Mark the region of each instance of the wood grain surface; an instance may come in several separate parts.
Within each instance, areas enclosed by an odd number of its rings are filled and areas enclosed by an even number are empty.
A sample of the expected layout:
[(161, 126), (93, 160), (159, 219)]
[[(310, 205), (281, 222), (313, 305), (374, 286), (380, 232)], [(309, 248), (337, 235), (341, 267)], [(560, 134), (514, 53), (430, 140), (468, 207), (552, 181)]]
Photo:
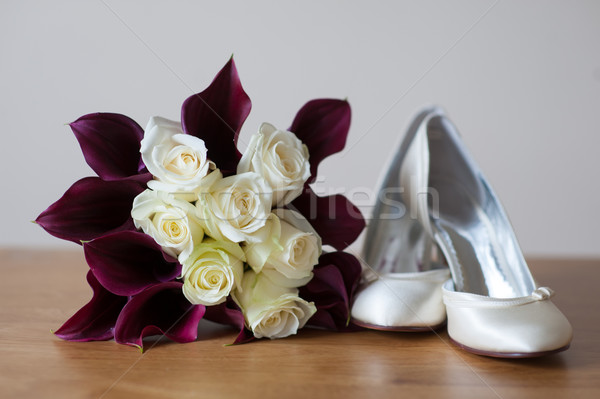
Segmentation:
[(304, 329), (296, 336), (280, 340), (266, 340), (239, 346), (224, 346), (233, 341), (236, 331), (206, 322), (201, 323), (198, 342), (178, 345), (165, 339), (149, 340), (146, 352), (112, 342), (71, 343), (60, 340), (51, 333), (92, 297), (85, 279), (87, 267), (81, 252), (0, 249), (0, 398), (201, 398), (455, 398), (600, 398), (600, 303), (598, 297), (600, 274), (600, 260), (530, 260), (530, 267), (538, 282), (556, 290), (554, 301), (570, 320), (574, 328), (574, 340), (569, 351), (539, 359), (504, 360), (482, 357), (464, 352), (452, 345), (443, 329), (437, 333), (400, 333), (369, 331), (344, 334)]

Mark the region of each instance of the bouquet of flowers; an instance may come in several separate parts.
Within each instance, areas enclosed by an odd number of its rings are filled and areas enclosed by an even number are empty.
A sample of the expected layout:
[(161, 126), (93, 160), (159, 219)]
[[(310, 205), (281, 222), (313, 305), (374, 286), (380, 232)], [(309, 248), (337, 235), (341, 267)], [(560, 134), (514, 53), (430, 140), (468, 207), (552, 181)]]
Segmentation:
[[(350, 107), (346, 101), (327, 99), (312, 100), (302, 107), (287, 131), (263, 122), (242, 156), (237, 149), (237, 138), (252, 105), (240, 82), (234, 62), (231, 58), (206, 90), (188, 98), (182, 105), (181, 123), (154, 116), (144, 129), (123, 114), (97, 113), (84, 116), (70, 124), (87, 162), (98, 176), (80, 179), (35, 220), (53, 236), (81, 244), (89, 267), (87, 278), (94, 297), (54, 333), (61, 338), (73, 341), (105, 340), (114, 338), (117, 342), (142, 348), (145, 336), (162, 334), (177, 342), (195, 341), (201, 318), (239, 328), (236, 344), (264, 337), (277, 338), (287, 337), (306, 325), (338, 331), (354, 329), (349, 323), (349, 306), (362, 271), (356, 257), (341, 251), (354, 241), (365, 225), (359, 210), (342, 195), (319, 197), (311, 190), (321, 160), (344, 148), (350, 122)], [(326, 245), (333, 249), (326, 254), (322, 249)]]

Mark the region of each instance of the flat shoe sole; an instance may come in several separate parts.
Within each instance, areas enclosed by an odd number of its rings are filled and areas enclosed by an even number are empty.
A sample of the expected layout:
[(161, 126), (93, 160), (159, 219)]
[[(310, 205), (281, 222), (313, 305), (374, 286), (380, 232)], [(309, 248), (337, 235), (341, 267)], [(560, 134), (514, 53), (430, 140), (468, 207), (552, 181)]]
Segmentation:
[(364, 328), (381, 331), (409, 332), (432, 332), (438, 330), (442, 328), (446, 325), (446, 321), (434, 326), (420, 326), (416, 327), (412, 326), (386, 326), (371, 324), (360, 321), (353, 318), (351, 321), (354, 324)]
[(470, 347), (457, 342), (450, 337), (449, 336), (450, 341), (455, 345), (465, 351), (471, 353), (478, 355), (490, 357), (501, 358), (534, 358), (553, 354), (561, 352), (567, 350), (570, 346), (570, 344), (553, 350), (536, 352), (498, 352), (481, 350)]

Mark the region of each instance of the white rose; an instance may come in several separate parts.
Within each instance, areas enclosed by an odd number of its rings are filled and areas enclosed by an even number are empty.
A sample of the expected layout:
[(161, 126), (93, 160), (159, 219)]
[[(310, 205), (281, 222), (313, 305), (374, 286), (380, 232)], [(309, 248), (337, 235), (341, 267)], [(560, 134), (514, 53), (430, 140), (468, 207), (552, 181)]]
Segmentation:
[(307, 146), (302, 143), (293, 132), (278, 130), (271, 124), (263, 123), (260, 128), (258, 133), (252, 136), (249, 146), (238, 164), (237, 173), (250, 172), (258, 173), (267, 180), (273, 191), (273, 205), (283, 206), (294, 200), (302, 191), (304, 184), (310, 176), (310, 165), (308, 161), (309, 155)]
[(272, 339), (286, 337), (297, 333), (297, 330), (303, 327), (316, 311), (315, 305), (304, 300), (298, 296), (298, 289), (278, 286), (261, 273), (257, 274), (252, 270), (248, 270), (244, 274), (242, 282), (242, 289), (233, 291), (233, 297), (242, 310), (247, 326), (257, 338), (267, 337)]
[(195, 243), (201, 242), (204, 236), (204, 232), (199, 220), (195, 217), (196, 211), (194, 206), (188, 202), (176, 198), (168, 193), (160, 191), (145, 190), (134, 199), (131, 214), (136, 228), (141, 229), (158, 243), (167, 254), (178, 258), (181, 263), (192, 251)]
[(265, 237), (262, 241), (245, 245), (244, 249), (248, 263), (256, 273), (262, 272), (277, 285), (291, 287), (299, 287), (307, 284), (312, 277), (312, 269), (318, 262), (321, 251), (321, 238), (308, 221), (299, 213), (286, 209), (275, 209), (263, 228)]
[(260, 273), (268, 260), (274, 252), (281, 251), (284, 249), (281, 245), (280, 241), (281, 233), (281, 220), (272, 212), (267, 218), (264, 226), (257, 232), (257, 236), (260, 235), (261, 240), (245, 243), (242, 247), (245, 253), (247, 262), (256, 273)]
[(146, 127), (140, 150), (142, 159), (148, 170), (156, 179), (149, 182), (148, 187), (157, 190), (171, 192), (192, 192), (202, 185), (202, 180), (214, 166), (207, 158), (207, 151), (204, 141), (194, 136), (184, 134), (180, 123), (159, 117), (152, 117)]
[(213, 305), (224, 302), (234, 287), (240, 289), (243, 273), (244, 253), (238, 244), (222, 241), (221, 242), (209, 239), (197, 245), (192, 253), (183, 263), (182, 276), (184, 281), (183, 286), (183, 292), (185, 296), (192, 304)]
[(234, 242), (249, 241), (256, 241), (262, 239), (257, 234), (258, 230), (264, 226), (271, 209), (272, 192), (270, 187), (265, 180), (256, 173), (248, 172), (223, 178), (212, 185), (210, 192), (201, 194), (196, 202), (197, 216), (202, 222), (207, 234), (216, 239), (220, 240), (227, 239)]

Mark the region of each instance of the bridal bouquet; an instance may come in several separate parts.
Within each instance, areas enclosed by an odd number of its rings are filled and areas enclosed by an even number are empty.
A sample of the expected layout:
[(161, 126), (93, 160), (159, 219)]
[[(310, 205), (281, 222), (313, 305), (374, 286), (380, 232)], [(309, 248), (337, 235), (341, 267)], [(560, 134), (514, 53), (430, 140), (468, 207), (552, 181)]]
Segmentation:
[(177, 342), (195, 341), (201, 318), (237, 327), (240, 331), (235, 344), (259, 338), (281, 338), (294, 334), (305, 325), (340, 331), (354, 328), (349, 323), (349, 306), (360, 276), (360, 263), (351, 255), (341, 251), (360, 234), (365, 222), (357, 208), (342, 195), (318, 197), (309, 186), (316, 179), (319, 163), (326, 157), (343, 149), (350, 124), (350, 107), (346, 101), (327, 99), (312, 100), (302, 107), (287, 131), (263, 122), (242, 156), (237, 149), (238, 135), (252, 105), (242, 87), (232, 58), (204, 91), (188, 98), (182, 105), (181, 123), (154, 116), (144, 129), (125, 115), (109, 113), (88, 114), (70, 124), (85, 158), (97, 176), (84, 178), (72, 185), (63, 196), (40, 215), (35, 221), (51, 235), (81, 244), (89, 267), (87, 278), (94, 297), (54, 333), (61, 338), (73, 341), (108, 340), (143, 348), (143, 337), (162, 334)]

